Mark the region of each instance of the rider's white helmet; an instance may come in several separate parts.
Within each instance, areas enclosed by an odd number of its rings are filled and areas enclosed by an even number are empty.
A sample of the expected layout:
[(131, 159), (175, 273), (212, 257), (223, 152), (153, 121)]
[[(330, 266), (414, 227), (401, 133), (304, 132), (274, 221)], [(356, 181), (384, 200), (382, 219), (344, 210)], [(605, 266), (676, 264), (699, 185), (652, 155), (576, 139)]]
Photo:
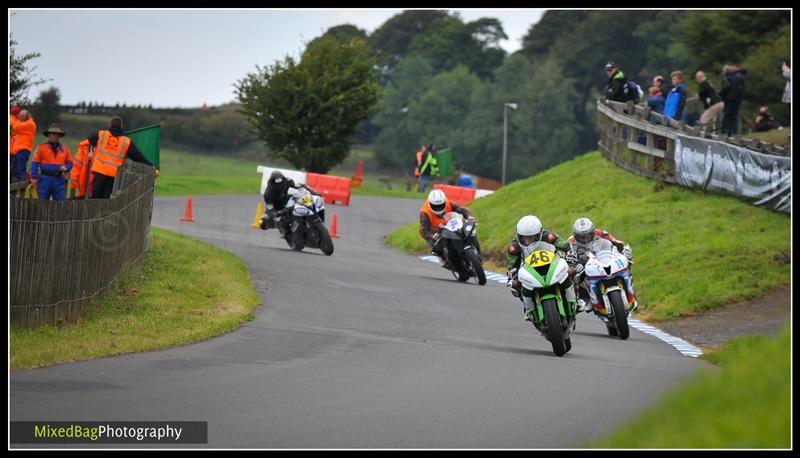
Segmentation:
[(435, 189), (429, 192), (428, 201), (430, 206), (433, 213), (440, 217), (444, 215), (445, 211), (445, 207), (447, 199), (445, 193), (441, 190)]
[(593, 222), (587, 218), (583, 217), (576, 220), (573, 226), (573, 234), (577, 242), (581, 244), (587, 244), (591, 242), (595, 239), (595, 228)]
[(542, 225), (539, 219), (536, 216), (528, 215), (521, 218), (518, 222), (516, 228), (517, 234), (516, 241), (523, 247), (527, 247), (541, 239), (542, 231)]

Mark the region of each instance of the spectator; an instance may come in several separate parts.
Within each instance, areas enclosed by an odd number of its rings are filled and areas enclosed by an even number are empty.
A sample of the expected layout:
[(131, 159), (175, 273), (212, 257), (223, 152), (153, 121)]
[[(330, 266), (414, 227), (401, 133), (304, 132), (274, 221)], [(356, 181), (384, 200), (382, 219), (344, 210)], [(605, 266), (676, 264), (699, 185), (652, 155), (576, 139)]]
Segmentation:
[(765, 132), (780, 127), (775, 119), (769, 112), (769, 108), (766, 106), (762, 106), (759, 110), (758, 114), (755, 119), (755, 126), (754, 130), (757, 132)]
[(71, 189), (75, 199), (83, 199), (87, 197), (87, 190), (90, 190), (92, 185), (89, 172), (91, 166), (92, 154), (88, 140), (84, 140), (78, 144), (78, 148), (73, 159), (73, 166), (70, 174), (69, 187)]
[(791, 103), (791, 70), (789, 66), (784, 62), (782, 64), (782, 76), (786, 79), (786, 83), (782, 99), (782, 103)]
[[(9, 117), (9, 127), (10, 131), (9, 148), (10, 153), (13, 149), (13, 139), (14, 127), (18, 120), (17, 116), (21, 110), (21, 108), (17, 103), (11, 107)], [(13, 161), (12, 159), (10, 166), (13, 167)]]
[(418, 192), (424, 192), (427, 185), (432, 182), (433, 176), (438, 175), (438, 166), (435, 154), (435, 146), (431, 143), (426, 149), (422, 157), (419, 172), (420, 173), (419, 180)]
[(700, 123), (708, 130), (715, 130), (714, 122), (718, 114), (722, 112), (724, 108), (724, 103), (706, 77), (704, 71), (696, 71), (695, 80), (699, 83), (698, 97), (701, 101), (705, 109), (700, 117)]
[(27, 179), (27, 163), (33, 148), (34, 137), (36, 132), (36, 124), (33, 118), (28, 111), (23, 109), (19, 111), (16, 116), (16, 120), (12, 120), (11, 128), (12, 134), (10, 142), (11, 170), (11, 181), (22, 181)]
[(724, 103), (723, 114), (723, 133), (732, 136), (739, 134), (739, 111), (744, 91), (744, 78), (746, 71), (739, 68), (738, 64), (728, 63), (723, 68), (723, 80), (719, 95)]
[(664, 97), (671, 91), (673, 87), (671, 83), (664, 80), (663, 76), (657, 74), (653, 79), (653, 85), (660, 87), (661, 93)]
[(423, 159), (427, 150), (427, 145), (423, 143), (419, 150), (415, 154), (414, 175), (418, 182), (420, 174), (420, 166), (422, 165)]
[[(118, 168), (124, 163), (124, 159), (128, 157), (132, 160), (152, 166), (145, 156), (138, 150), (130, 138), (124, 135), (122, 118), (116, 116), (111, 118), (109, 129), (92, 133), (87, 137), (90, 147), (94, 148), (95, 156), (91, 166), (92, 181), (91, 198), (96, 199), (105, 199), (110, 198)], [(158, 170), (154, 172), (158, 177)]]
[(661, 92), (660, 88), (654, 85), (649, 88), (649, 96), (646, 101), (647, 104), (651, 109), (654, 113), (664, 114), (665, 99)]
[(65, 134), (58, 123), (53, 123), (44, 134), (49, 140), (38, 146), (31, 160), (31, 173), (32, 183), (37, 189), (39, 199), (48, 200), (52, 197), (56, 201), (61, 201), (65, 199), (65, 176), (71, 169), (73, 165), (69, 148), (65, 145), (60, 144), (60, 140)]
[(605, 66), (605, 70), (608, 77), (608, 80), (606, 92), (606, 99), (611, 101), (622, 102), (627, 102), (628, 98), (626, 94), (627, 79), (621, 70), (619, 70), (613, 61), (609, 61)]
[(664, 110), (664, 115), (682, 122), (685, 118), (686, 90), (682, 78), (682, 71), (675, 71), (671, 73), (672, 84), (674, 86), (666, 98)]

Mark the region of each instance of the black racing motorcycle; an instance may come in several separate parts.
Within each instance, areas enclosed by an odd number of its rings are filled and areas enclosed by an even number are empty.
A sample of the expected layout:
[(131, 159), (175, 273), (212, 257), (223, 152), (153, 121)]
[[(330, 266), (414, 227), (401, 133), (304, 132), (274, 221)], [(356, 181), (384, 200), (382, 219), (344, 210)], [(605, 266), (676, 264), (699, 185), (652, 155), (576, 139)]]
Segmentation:
[(474, 219), (465, 219), (460, 213), (450, 212), (445, 215), (445, 222), (440, 234), (441, 241), (438, 243), (443, 243), (443, 257), (444, 263), (442, 267), (449, 269), (456, 279), (460, 282), (465, 282), (474, 277), (480, 285), (486, 285), (486, 275), (484, 271), (476, 237), (477, 228)]

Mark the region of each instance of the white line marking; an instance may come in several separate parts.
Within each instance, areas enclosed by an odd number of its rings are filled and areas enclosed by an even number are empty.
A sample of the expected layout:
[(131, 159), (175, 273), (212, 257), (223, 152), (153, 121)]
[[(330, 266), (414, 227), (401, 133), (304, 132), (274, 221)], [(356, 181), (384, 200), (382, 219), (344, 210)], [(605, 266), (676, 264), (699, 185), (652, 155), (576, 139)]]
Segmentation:
[[(659, 339), (679, 351), (682, 355), (695, 358), (704, 354), (701, 349), (682, 339), (671, 335), (650, 325), (644, 323), (634, 318), (632, 314), (628, 318), (629, 325), (636, 329)], [(505, 284), (508, 281), (506, 275), (494, 272), (485, 271), (487, 279)], [(438, 263), (439, 258), (436, 256), (429, 255), (427, 256), (420, 256), (420, 259), (431, 262)]]

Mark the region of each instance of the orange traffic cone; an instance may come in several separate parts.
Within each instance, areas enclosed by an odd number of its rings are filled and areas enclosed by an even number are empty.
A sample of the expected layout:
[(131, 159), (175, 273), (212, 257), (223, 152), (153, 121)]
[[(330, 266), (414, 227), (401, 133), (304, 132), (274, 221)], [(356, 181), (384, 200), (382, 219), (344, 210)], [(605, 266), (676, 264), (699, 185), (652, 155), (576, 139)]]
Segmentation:
[(180, 220), (180, 221), (189, 222), (194, 222), (194, 219), (192, 217), (192, 199), (191, 197), (187, 197), (186, 205), (185, 208), (184, 215)]
[(338, 214), (334, 213), (331, 222), (331, 226), (329, 231), (329, 235), (333, 238), (339, 238), (339, 236), (337, 232), (337, 215)]
[(362, 160), (359, 160), (357, 166), (356, 171), (353, 177), (351, 182), (353, 188), (360, 188), (362, 184), (363, 165)]

